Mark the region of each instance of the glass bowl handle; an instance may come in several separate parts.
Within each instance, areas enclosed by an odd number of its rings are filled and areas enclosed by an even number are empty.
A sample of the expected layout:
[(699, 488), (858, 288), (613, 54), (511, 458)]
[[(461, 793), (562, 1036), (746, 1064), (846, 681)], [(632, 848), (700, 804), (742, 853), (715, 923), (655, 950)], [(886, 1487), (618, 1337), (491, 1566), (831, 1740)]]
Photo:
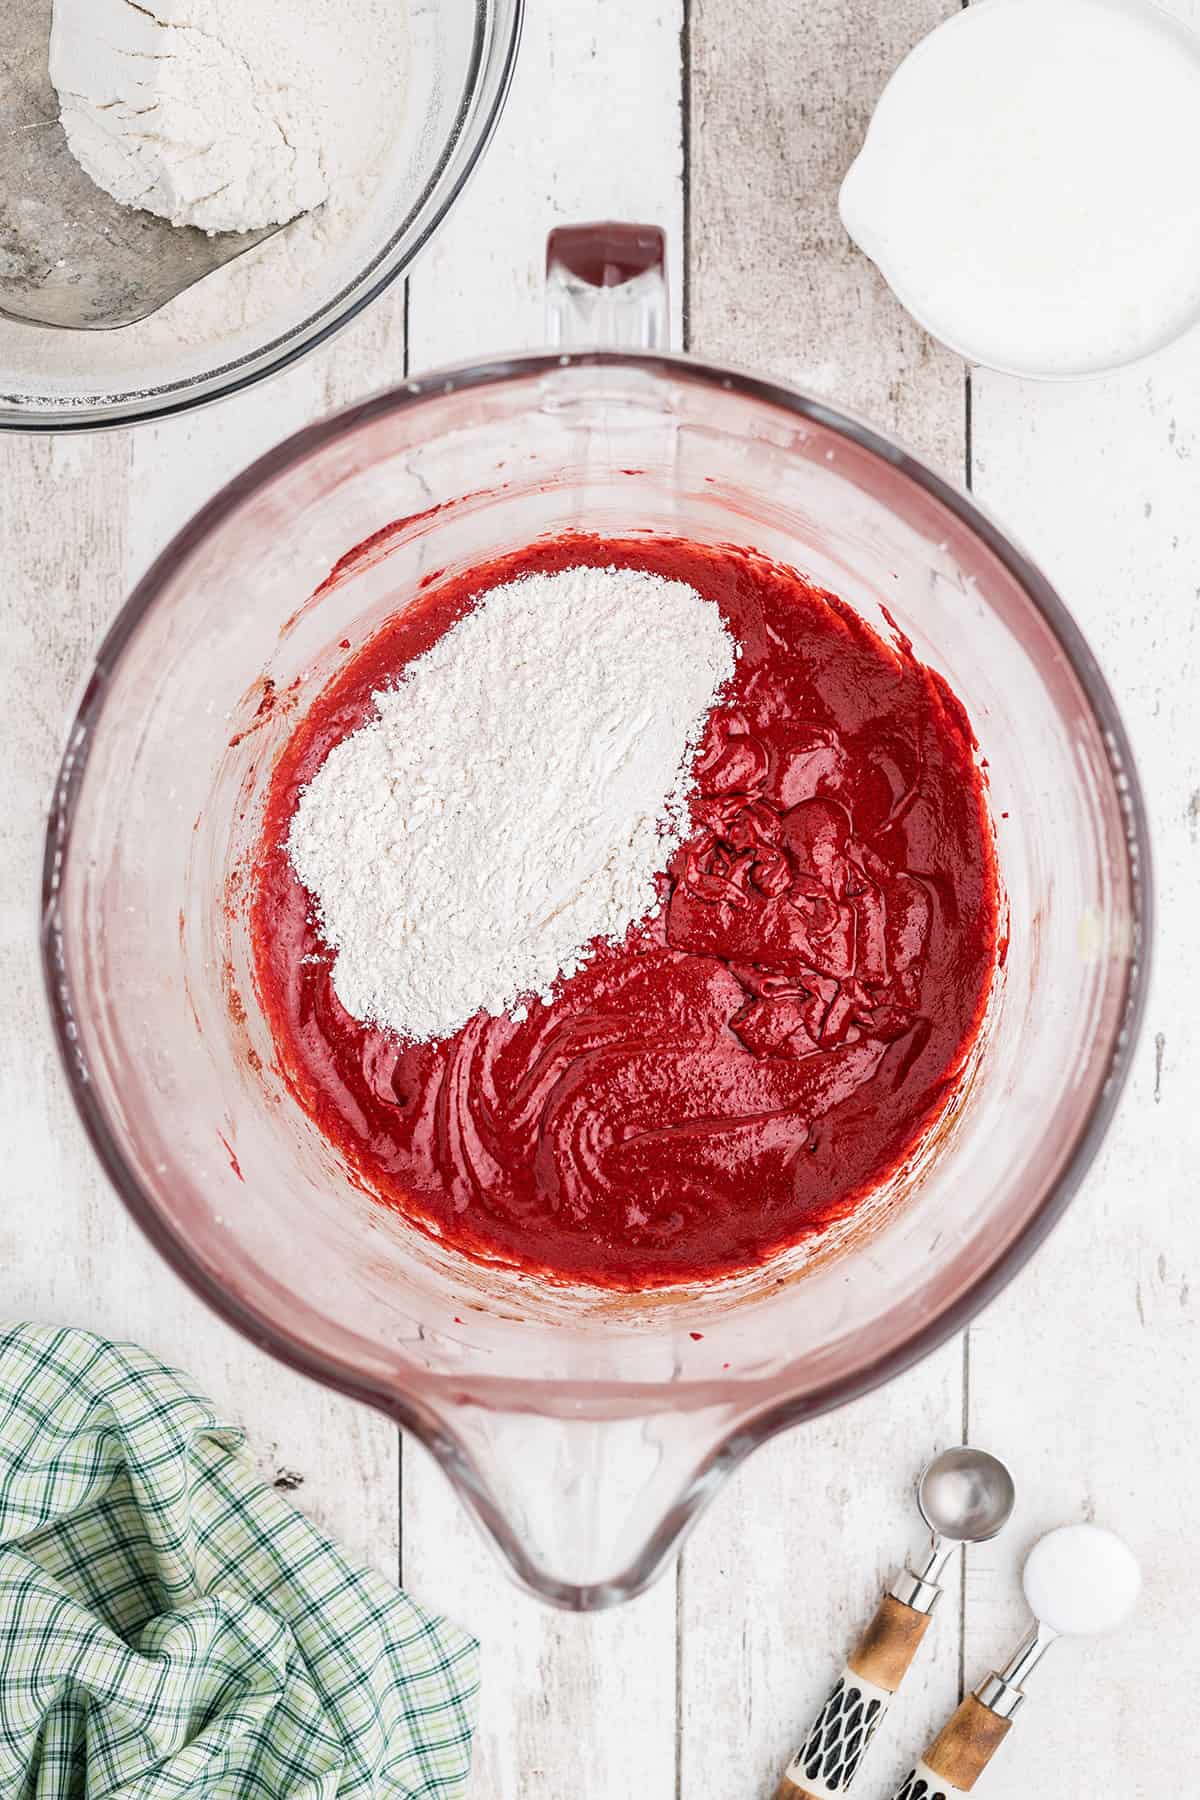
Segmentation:
[(669, 349), (670, 332), (665, 234), (660, 227), (618, 222), (599, 222), (555, 228), (548, 236), (546, 267), (546, 336), (550, 348), (649, 351)]

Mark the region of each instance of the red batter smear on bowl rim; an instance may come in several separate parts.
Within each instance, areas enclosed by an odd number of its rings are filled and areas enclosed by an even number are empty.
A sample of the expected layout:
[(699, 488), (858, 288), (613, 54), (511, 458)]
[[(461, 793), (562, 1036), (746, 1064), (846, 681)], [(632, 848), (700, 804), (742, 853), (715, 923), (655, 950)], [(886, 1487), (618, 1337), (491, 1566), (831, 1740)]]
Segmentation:
[[(626, 1291), (711, 1280), (755, 1266), (848, 1215), (912, 1155), (955, 1091), (980, 1030), (997, 961), (999, 898), (991, 829), (973, 734), (962, 704), (901, 638), (888, 645), (848, 605), (752, 550), (663, 539), (611, 540), (573, 534), (531, 546), (428, 589), (353, 655), (297, 725), (273, 775), (255, 875), (252, 927), (259, 992), (288, 1085), (364, 1187), (463, 1255), (555, 1279)], [(478, 1015), (447, 1041), (414, 1045), (350, 1017), (331, 989), (332, 959), (284, 847), (299, 794), (336, 743), (374, 717), (372, 697), (461, 618), (479, 593), (520, 576), (579, 565), (634, 567), (687, 582), (718, 606), (742, 653), (723, 704), (712, 713), (696, 761), (695, 829), (662, 878), (660, 909), (517, 1020)]]

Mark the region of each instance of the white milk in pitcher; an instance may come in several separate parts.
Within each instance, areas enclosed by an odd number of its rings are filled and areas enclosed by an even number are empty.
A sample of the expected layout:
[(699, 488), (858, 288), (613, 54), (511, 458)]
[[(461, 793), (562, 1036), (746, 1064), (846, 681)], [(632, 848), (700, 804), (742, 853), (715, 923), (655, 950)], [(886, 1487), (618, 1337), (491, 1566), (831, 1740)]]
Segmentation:
[(933, 334), (971, 360), (996, 368), (1049, 377), (1086, 374), (1134, 360), (1172, 340), (1200, 317), (1200, 37), (1145, 0), (977, 0), (922, 41), (895, 72), (880, 100), (862, 150), (846, 177), (839, 202), (846, 227), (915, 317)]

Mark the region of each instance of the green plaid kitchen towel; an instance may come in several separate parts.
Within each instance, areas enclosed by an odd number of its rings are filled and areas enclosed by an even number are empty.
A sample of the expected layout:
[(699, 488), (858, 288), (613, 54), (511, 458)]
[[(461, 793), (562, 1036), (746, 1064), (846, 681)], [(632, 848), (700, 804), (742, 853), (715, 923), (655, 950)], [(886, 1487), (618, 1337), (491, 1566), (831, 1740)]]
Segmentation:
[(135, 1346), (109, 1343), (81, 1331), (26, 1326), (0, 1331), (0, 1797), (4, 1800), (392, 1800), (465, 1793), (477, 1694), (477, 1644), (465, 1632), (423, 1610), (377, 1575), (353, 1565), (275, 1490), (259, 1482), (242, 1448), (242, 1435), (175, 1373)]

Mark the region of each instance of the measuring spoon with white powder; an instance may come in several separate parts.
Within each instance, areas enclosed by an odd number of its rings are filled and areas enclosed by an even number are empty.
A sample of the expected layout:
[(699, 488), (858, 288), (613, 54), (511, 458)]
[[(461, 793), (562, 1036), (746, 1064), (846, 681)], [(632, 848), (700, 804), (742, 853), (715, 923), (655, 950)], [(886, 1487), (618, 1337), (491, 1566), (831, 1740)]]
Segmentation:
[(1082, 376), (1136, 360), (1172, 341), (1200, 318), (1200, 36), (1147, 0), (977, 0), (923, 39), (896, 70), (879, 101), (861, 152), (843, 182), (839, 205), (848, 233), (877, 265), (905, 307), (929, 332), (967, 359), (1002, 371), (1045, 378)]
[(1025, 1698), (1024, 1683), (1050, 1646), (1060, 1635), (1093, 1636), (1109, 1632), (1125, 1622), (1136, 1604), (1141, 1588), (1140, 1566), (1124, 1542), (1111, 1531), (1093, 1524), (1076, 1524), (1055, 1529), (1037, 1541), (1026, 1561), (1022, 1585), (1035, 1621), (1002, 1671), (992, 1673), (965, 1699), (898, 1790), (893, 1800), (950, 1800), (971, 1792), (1010, 1729), (1013, 1719)]

